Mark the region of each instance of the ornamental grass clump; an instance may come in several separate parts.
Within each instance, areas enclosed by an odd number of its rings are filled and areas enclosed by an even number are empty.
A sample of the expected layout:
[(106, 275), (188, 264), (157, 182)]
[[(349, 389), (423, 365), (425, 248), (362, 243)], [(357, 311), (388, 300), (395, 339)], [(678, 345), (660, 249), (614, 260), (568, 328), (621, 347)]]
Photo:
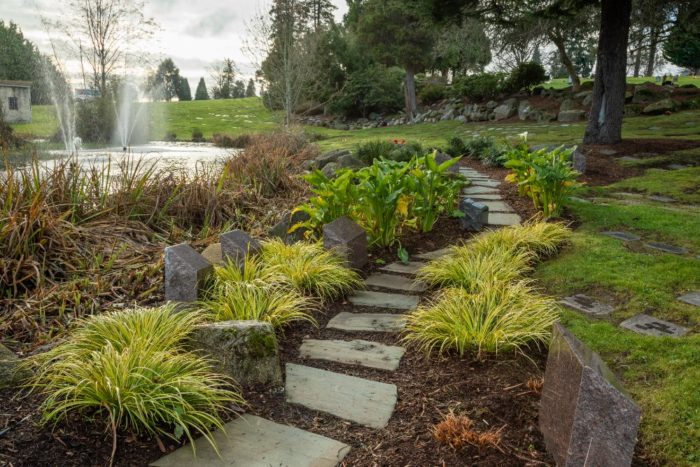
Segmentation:
[(36, 375), (30, 382), (31, 388), (46, 396), (42, 409), (44, 422), (57, 422), (75, 413), (104, 422), (106, 428), (112, 435), (112, 462), (116, 451), (118, 432), (122, 430), (137, 435), (165, 436), (177, 441), (186, 436), (191, 443), (196, 435), (201, 434), (217, 449), (212, 433), (213, 428), (223, 429), (223, 422), (219, 414), (230, 409), (230, 404), (243, 404), (243, 399), (239, 393), (229, 388), (232, 382), (227, 378), (212, 371), (207, 360), (183, 348), (184, 339), (201, 319), (198, 313), (176, 313), (172, 307), (130, 310), (93, 316), (81, 322), (66, 341), (47, 352), (31, 358), (28, 364), (36, 367)]
[(477, 294), (461, 288), (450, 288), (443, 290), (433, 302), (416, 310), (407, 316), (407, 325), (404, 340), (417, 345), (428, 353), (436, 350), (440, 353), (454, 350), (461, 356), (470, 351), (475, 352), (478, 359), (485, 353), (496, 353), (500, 351), (522, 351), (526, 346), (544, 344), (549, 338), (552, 326), (558, 317), (558, 309), (554, 299), (537, 294), (527, 282), (522, 281), (507, 283), (496, 281), (489, 281), (479, 285)]
[(476, 294), (483, 283), (491, 284), (496, 282), (506, 283), (517, 279), (529, 271), (533, 256), (527, 251), (514, 251), (510, 249), (476, 250), (469, 243), (461, 246), (452, 247), (447, 255), (429, 262), (418, 271), (417, 280), (432, 286), (449, 287), (459, 287)]
[(347, 267), (345, 260), (333, 252), (325, 250), (320, 243), (311, 243), (299, 242), (289, 245), (278, 239), (263, 242), (261, 257), (268, 274), (281, 276), (283, 282), (290, 284), (298, 293), (326, 300), (333, 299), (348, 293), (355, 289), (361, 288), (363, 283), (358, 273)]
[(536, 220), (520, 225), (511, 226), (479, 235), (469, 243), (470, 248), (479, 252), (511, 251), (516, 252), (529, 252), (537, 259), (543, 259), (556, 253), (569, 239), (572, 231), (562, 223), (550, 223)]

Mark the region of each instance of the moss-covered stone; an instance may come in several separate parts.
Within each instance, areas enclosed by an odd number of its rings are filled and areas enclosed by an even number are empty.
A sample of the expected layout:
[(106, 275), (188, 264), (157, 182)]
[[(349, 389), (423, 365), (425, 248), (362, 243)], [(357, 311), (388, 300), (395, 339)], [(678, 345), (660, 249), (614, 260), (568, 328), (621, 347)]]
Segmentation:
[(257, 321), (226, 321), (222, 322), (211, 323), (198, 326), (191, 336), (191, 344), (193, 348), (209, 357), (214, 364), (216, 370), (230, 376), (240, 384), (246, 386), (257, 384), (270, 384), (281, 385), (282, 380), (277, 340), (272, 326), (268, 323)]

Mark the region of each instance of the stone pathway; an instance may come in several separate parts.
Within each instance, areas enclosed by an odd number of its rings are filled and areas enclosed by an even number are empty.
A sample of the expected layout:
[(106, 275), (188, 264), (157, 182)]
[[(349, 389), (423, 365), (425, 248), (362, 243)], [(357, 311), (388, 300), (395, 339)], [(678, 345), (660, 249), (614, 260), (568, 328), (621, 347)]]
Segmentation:
[[(419, 294), (426, 291), (426, 286), (414, 280), (415, 274), (427, 261), (441, 257), (449, 251), (445, 249), (416, 255), (409, 263), (395, 262), (386, 265), (366, 279), (365, 285), (371, 289), (357, 291), (346, 299), (356, 310), (341, 312), (331, 318), (325, 329), (347, 334), (347, 339), (304, 339), (299, 350), (299, 358), (310, 361), (326, 361), (349, 366), (359, 366), (387, 371), (396, 371), (406, 350), (402, 347), (353, 338), (355, 333), (399, 333), (406, 326), (404, 313), (417, 307), (420, 300)], [(278, 466), (321, 467), (338, 465), (351, 448), (345, 444), (298, 428), (283, 425), (251, 415), (245, 415), (226, 425), (228, 436), (220, 432), (214, 433), (222, 455), (220, 459), (206, 442), (197, 441), (197, 459), (193, 458), (191, 447), (186, 445), (156, 462), (157, 466)], [(394, 385), (358, 377), (339, 371), (329, 371), (297, 363), (286, 363), (285, 396), (287, 402), (374, 429), (381, 429), (389, 423), (398, 397), (398, 388)], [(498, 188), (502, 183), (470, 168), (461, 168), (460, 172), (471, 180), (471, 185), (464, 190), (464, 195), (489, 205), (488, 224), (494, 226), (519, 224), (521, 219), (501, 197)], [(219, 251), (209, 251), (209, 255), (219, 257)]]
[(521, 218), (503, 199), (498, 188), (501, 184), (500, 180), (495, 180), (471, 168), (462, 167), (459, 172), (470, 180), (470, 185), (463, 189), (463, 195), (488, 206), (488, 225), (495, 226), (503, 226), (516, 225), (522, 222)]

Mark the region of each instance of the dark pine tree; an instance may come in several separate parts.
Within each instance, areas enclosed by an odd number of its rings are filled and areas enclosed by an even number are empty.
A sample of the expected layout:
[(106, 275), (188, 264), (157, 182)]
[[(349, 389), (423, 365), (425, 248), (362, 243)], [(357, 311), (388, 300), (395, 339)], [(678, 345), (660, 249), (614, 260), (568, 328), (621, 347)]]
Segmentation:
[(251, 77), (248, 82), (245, 92), (245, 97), (256, 97), (256, 91), (254, 81)]
[(208, 100), (209, 96), (204, 78), (200, 78), (195, 94), (195, 100)]
[(192, 99), (191, 91), (189, 83), (187, 78), (181, 78), (177, 91), (177, 96), (179, 101), (191, 101)]

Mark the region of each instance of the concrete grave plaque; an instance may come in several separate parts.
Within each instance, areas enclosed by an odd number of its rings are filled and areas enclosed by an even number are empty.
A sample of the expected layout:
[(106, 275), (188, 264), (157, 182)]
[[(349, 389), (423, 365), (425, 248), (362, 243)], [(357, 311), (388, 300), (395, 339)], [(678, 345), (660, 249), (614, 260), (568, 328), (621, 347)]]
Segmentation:
[(646, 246), (653, 249), (667, 253), (675, 254), (680, 255), (688, 254), (688, 250), (686, 248), (673, 245), (666, 244), (658, 242), (647, 242)]
[(347, 258), (349, 266), (355, 269), (360, 269), (368, 263), (367, 242), (367, 236), (365, 231), (356, 223), (346, 216), (343, 216), (323, 226), (323, 236), (324, 248), (335, 250)]
[(459, 204), (459, 209), (464, 213), (464, 217), (460, 218), (460, 224), (463, 230), (481, 231), (488, 221), (489, 211), (488, 206), (480, 202), (478, 202), (470, 198), (463, 198)]
[(220, 235), (222, 256), (224, 260), (233, 260), (239, 267), (243, 266), (245, 259), (248, 255), (254, 255), (260, 252), (261, 246), (259, 242), (251, 237), (247, 232), (240, 230), (234, 230)]
[(635, 241), (640, 240), (639, 236), (627, 232), (615, 231), (606, 231), (604, 232), (600, 232), (604, 235), (621, 240), (626, 241)]
[(213, 266), (203, 257), (188, 244), (184, 243), (165, 248), (165, 300), (170, 301), (192, 302), (198, 300), (198, 292), (203, 286), (207, 275), (212, 272)]
[(559, 302), (573, 309), (589, 315), (598, 316), (608, 315), (614, 311), (613, 307), (609, 305), (594, 301), (592, 298), (582, 294), (578, 294), (568, 297), (566, 297)]
[(697, 306), (700, 306), (700, 292), (696, 291), (694, 292), (690, 292), (686, 294), (679, 297), (678, 296), (678, 300), (682, 301), (689, 304)]
[(638, 333), (648, 335), (660, 337), (679, 337), (685, 335), (688, 331), (688, 329), (670, 322), (647, 315), (643, 314), (639, 314), (622, 322), (620, 326)]
[(539, 423), (547, 448), (558, 466), (575, 467), (584, 466), (611, 467), (630, 466), (632, 459), (640, 417), (640, 409), (623, 391), (618, 381), (597, 354), (593, 352), (558, 322), (554, 329), (548, 357), (539, 415)]

